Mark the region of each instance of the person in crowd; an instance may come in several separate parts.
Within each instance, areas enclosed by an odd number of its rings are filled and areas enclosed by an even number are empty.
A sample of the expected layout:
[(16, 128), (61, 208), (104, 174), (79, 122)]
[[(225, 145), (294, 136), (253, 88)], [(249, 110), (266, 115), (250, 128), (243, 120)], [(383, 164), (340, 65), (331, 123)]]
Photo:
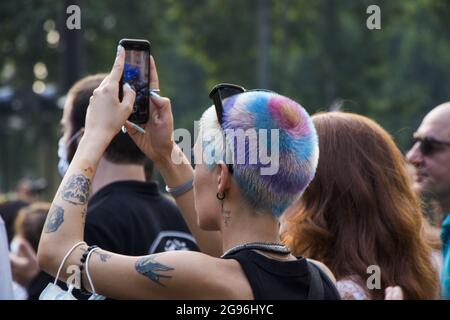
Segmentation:
[(12, 199), (0, 204), (0, 216), (3, 219), (6, 231), (7, 239), (7, 244), (10, 244), (14, 236), (14, 227), (15, 221), (20, 210), (21, 209), (31, 204), (25, 201), (17, 199), (13, 200)]
[(446, 299), (450, 299), (450, 190), (450, 102), (446, 102), (434, 108), (426, 115), (418, 129), (414, 134), (415, 143), (411, 149), (407, 154), (407, 160), (415, 167), (414, 182), (415, 186), (424, 196), (432, 199), (437, 202), (444, 215), (441, 234), (443, 258), (443, 265), (441, 275), (442, 296)]
[(51, 204), (44, 202), (36, 202), (20, 210), (15, 222), (15, 234), (13, 242), (16, 247), (10, 255), (11, 267), (14, 281), (21, 285), (26, 291), (26, 298), (30, 300), (37, 300), (40, 294), (47, 284), (52, 279), (49, 275), (39, 269), (36, 253), (38, 248), (40, 238), (49, 209)]
[(438, 297), (438, 275), (432, 264), (431, 249), (427, 244), (423, 232), (423, 218), (419, 199), (412, 190), (403, 156), (388, 133), (375, 122), (364, 116), (342, 112), (319, 113), (312, 117), (319, 137), (320, 157), (316, 176), (299, 201), (286, 212), (283, 229), (283, 239), (295, 254), (319, 260), (327, 265), (336, 276), (338, 289), (343, 299), (382, 299), (400, 288), (391, 288), (385, 293), (385, 289), (391, 286), (400, 286), (405, 299), (432, 299)]
[(0, 300), (10, 300), (14, 299), (11, 270), (8, 256), (9, 254), (7, 238), (5, 225), (3, 220), (0, 215)]
[(20, 209), (34, 202), (38, 201), (47, 187), (47, 181), (42, 178), (33, 180), (26, 178), (22, 178), (17, 184), (13, 192), (7, 194), (4, 202), (0, 201), (0, 215), (4, 221), (7, 233), (8, 243), (11, 243), (14, 233), (14, 228), (15, 220)]
[[(119, 46), (116, 60), (111, 72), (94, 92), (87, 113), (85, 130), (69, 168), (55, 196), (46, 224), (51, 231), (42, 234), (38, 255), (41, 268), (55, 275), (65, 255), (64, 267), (81, 263), (83, 284), (88, 289), (113, 298), (206, 299), (339, 299), (328, 269), (322, 264), (295, 258), (287, 247), (280, 244), (278, 216), (304, 191), (314, 175), (318, 157), (317, 138), (311, 119), (299, 104), (288, 98), (275, 93), (262, 91), (236, 92), (232, 95), (225, 94), (229, 86), (219, 86), (211, 93), (216, 104), (205, 111), (201, 119), (200, 133), (194, 149), (197, 166), (195, 173), (179, 148), (172, 140), (173, 122), (170, 100), (152, 93), (152, 106), (150, 119), (145, 128), (145, 136), (135, 132), (128, 121), (127, 128), (137, 144), (155, 164), (181, 209), (192, 214), (198, 213), (198, 229), (221, 232), (222, 257), (218, 258), (203, 253), (190, 251), (175, 251), (138, 257), (119, 255), (83, 243), (83, 221), (82, 214), (85, 209), (93, 178), (99, 167), (103, 152), (128, 118), (136, 95), (128, 84), (124, 85), (124, 97), (121, 103), (118, 98), (118, 86), (124, 63), (124, 49)], [(223, 136), (224, 129), (276, 129), (277, 134), (265, 135), (269, 144), (277, 136), (276, 142), (279, 147), (278, 170), (271, 175), (262, 175), (261, 170), (267, 167), (259, 161), (256, 165), (249, 161), (249, 157), (236, 161), (242, 155), (233, 148), (228, 134)], [(159, 88), (154, 60), (150, 58), (152, 89)], [(244, 153), (260, 152), (265, 147), (259, 143)], [(231, 151), (234, 164), (225, 163)], [(91, 276), (93, 287), (88, 285), (87, 274)], [(185, 161), (173, 161), (174, 157)], [(91, 255), (93, 249), (99, 255)], [(62, 278), (67, 278), (63, 271)]]

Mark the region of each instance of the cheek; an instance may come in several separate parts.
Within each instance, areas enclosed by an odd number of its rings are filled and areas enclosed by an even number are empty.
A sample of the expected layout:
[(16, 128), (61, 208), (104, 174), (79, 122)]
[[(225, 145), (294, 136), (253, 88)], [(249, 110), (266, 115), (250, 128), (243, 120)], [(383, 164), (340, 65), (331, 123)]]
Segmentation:
[(446, 157), (443, 155), (441, 156), (431, 160), (428, 164), (428, 172), (433, 175), (436, 179), (446, 178), (450, 176), (450, 165), (449, 167), (450, 160), (450, 156)]

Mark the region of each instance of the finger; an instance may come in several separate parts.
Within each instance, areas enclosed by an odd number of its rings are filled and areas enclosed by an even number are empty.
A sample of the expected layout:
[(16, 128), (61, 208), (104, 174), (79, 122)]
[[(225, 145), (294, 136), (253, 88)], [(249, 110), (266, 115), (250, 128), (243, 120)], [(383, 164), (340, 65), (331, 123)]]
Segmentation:
[(162, 97), (155, 93), (156, 92), (151, 92), (150, 94), (150, 98), (153, 105), (159, 109), (161, 109), (165, 107), (170, 107), (170, 99), (166, 98), (167, 97)]
[[(140, 135), (145, 134), (145, 131), (140, 130), (137, 128), (138, 126), (139, 125), (135, 124), (134, 124), (127, 120), (125, 124), (125, 126), (130, 136), (133, 136), (139, 133)], [(139, 126), (140, 129), (142, 126)], [(143, 130), (145, 130), (144, 128)], [(142, 132), (139, 132), (140, 131)]]
[(136, 94), (134, 90), (132, 89), (128, 83), (125, 83), (123, 86), (123, 99), (121, 103), (121, 105), (129, 109), (130, 114), (131, 114), (134, 104), (136, 96)]
[(392, 290), (392, 294), (391, 292), (392, 297), (398, 300), (402, 300), (403, 298), (403, 293), (402, 289), (398, 286), (395, 286)]
[(103, 87), (108, 83), (109, 79), (109, 75), (106, 75), (104, 79), (102, 81), (98, 87), (98, 88), (102, 88)]
[(125, 62), (125, 49), (121, 46), (119, 44), (117, 55), (112, 69), (109, 75), (109, 82), (119, 82), (120, 78), (121, 78)]
[(159, 80), (157, 71), (155, 61), (152, 55), (150, 55), (150, 89), (159, 89)]
[(137, 131), (131, 124), (129, 121), (126, 121), (125, 126), (131, 139), (132, 139), (137, 146), (141, 146), (140, 145), (144, 136)]

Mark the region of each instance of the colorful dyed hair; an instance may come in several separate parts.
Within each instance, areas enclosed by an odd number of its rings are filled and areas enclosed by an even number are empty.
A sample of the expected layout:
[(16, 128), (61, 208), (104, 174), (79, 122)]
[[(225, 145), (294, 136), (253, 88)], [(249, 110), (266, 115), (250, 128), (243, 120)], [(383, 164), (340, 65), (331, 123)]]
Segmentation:
[[(224, 111), (222, 130), (218, 122), (214, 106), (205, 111), (200, 121), (200, 131), (202, 135), (203, 156), (208, 148), (214, 150), (215, 155), (220, 155), (217, 159), (230, 163), (231, 158), (233, 165), (233, 175), (248, 205), (256, 211), (269, 211), (278, 218), (290, 204), (300, 196), (314, 177), (319, 155), (317, 134), (310, 117), (303, 107), (295, 101), (272, 92), (256, 91), (250, 91), (227, 98), (223, 101)], [(271, 165), (261, 163), (260, 159), (255, 163), (250, 161), (250, 154), (265, 152), (260, 143), (252, 144), (246, 141), (244, 158), (238, 154), (237, 144), (230, 132), (253, 130), (259, 133), (261, 129), (267, 130), (267, 148), (270, 155), (272, 143), (277, 143), (271, 133), (271, 129), (278, 129), (278, 169), (276, 173), (267, 175), (261, 174), (261, 169)], [(207, 166), (212, 170), (218, 161)], [(224, 131), (227, 148), (224, 153)]]

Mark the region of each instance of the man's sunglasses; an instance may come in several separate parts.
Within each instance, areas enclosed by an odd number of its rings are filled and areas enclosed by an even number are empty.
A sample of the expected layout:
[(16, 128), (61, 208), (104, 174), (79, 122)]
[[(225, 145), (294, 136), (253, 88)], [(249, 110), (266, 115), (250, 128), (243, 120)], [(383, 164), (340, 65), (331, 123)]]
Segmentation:
[(430, 137), (417, 137), (417, 136), (413, 138), (413, 140), (414, 144), (419, 143), (420, 143), (419, 148), (422, 154), (422, 155), (426, 156), (431, 155), (437, 151), (442, 149), (444, 147), (448, 147), (450, 146), (450, 142), (441, 141)]

